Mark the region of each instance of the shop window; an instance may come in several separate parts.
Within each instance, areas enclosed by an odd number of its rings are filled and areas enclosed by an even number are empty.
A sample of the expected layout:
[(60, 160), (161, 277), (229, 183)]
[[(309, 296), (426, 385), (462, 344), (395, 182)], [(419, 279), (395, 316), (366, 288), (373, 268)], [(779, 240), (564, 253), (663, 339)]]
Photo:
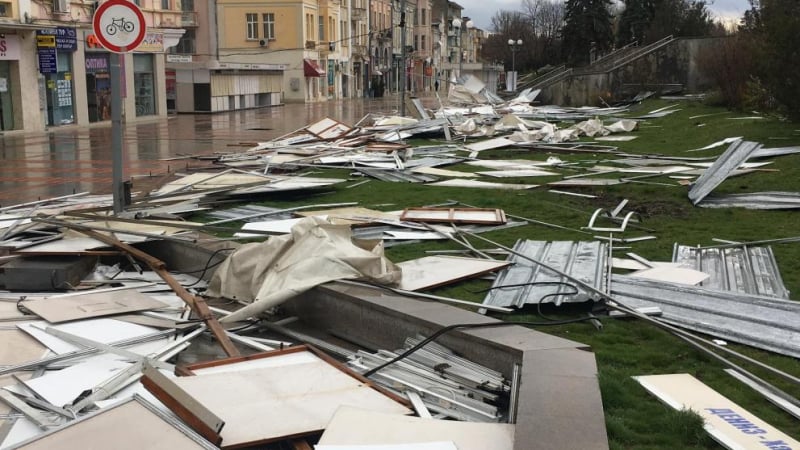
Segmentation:
[(196, 30), (191, 28), (186, 28), (183, 36), (179, 40), (178, 44), (170, 49), (170, 53), (185, 54), (195, 54)]
[(12, 15), (12, 7), (11, 3), (7, 2), (0, 2), (0, 17), (11, 17)]
[(136, 116), (142, 116), (155, 115), (156, 112), (153, 56), (146, 54), (134, 54), (134, 82), (135, 94)]

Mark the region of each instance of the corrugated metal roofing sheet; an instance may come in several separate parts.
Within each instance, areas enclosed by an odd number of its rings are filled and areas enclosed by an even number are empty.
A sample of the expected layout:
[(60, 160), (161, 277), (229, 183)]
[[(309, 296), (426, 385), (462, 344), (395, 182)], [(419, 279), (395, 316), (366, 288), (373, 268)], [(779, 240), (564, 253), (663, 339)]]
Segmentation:
[(737, 141), (730, 145), (726, 151), (693, 183), (688, 195), (690, 200), (696, 205), (704, 198), (715, 188), (724, 181), (726, 177), (750, 157), (750, 155), (762, 146), (756, 142), (742, 141)]
[(671, 324), (731, 341), (795, 357), (800, 357), (800, 302), (709, 289), (672, 283), (652, 281), (619, 275), (612, 275), (611, 294), (621, 303), (631, 308), (658, 306), (663, 312), (662, 319)]
[(703, 249), (675, 244), (672, 261), (693, 269), (709, 274), (710, 278), (701, 283), (702, 287), (719, 290), (729, 291), (746, 294), (788, 299), (790, 294), (783, 282), (776, 262), (771, 247), (753, 247), (709, 248)]
[[(497, 277), (483, 303), (487, 305), (521, 307), (528, 303), (543, 303), (584, 302), (591, 298), (589, 293), (580, 292), (576, 295), (571, 295), (576, 289), (553, 283), (568, 282), (559, 275), (518, 255), (512, 254), (509, 259), (514, 264), (505, 270)], [(513, 251), (552, 266), (602, 291), (606, 291), (606, 275), (608, 271), (608, 263), (607, 244), (599, 241), (543, 241), (521, 240), (515, 244)], [(551, 283), (543, 285), (538, 283)]]

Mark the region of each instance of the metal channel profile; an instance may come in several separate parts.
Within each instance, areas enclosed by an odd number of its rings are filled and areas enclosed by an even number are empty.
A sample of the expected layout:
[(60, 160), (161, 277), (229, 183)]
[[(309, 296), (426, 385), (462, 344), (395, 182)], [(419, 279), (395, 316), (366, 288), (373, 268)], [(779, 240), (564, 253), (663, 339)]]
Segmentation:
[[(498, 276), (484, 300), (483, 305), (522, 307), (526, 304), (551, 303), (558, 305), (565, 302), (584, 302), (591, 299), (596, 300), (591, 294), (582, 290), (576, 295), (569, 295), (577, 289), (557, 282), (569, 283), (563, 277), (518, 255), (512, 254), (509, 260), (515, 264), (505, 270)], [(552, 266), (592, 286), (605, 293), (605, 275), (608, 269), (607, 244), (599, 241), (543, 241), (519, 240), (512, 249), (517, 253)]]
[(752, 153), (761, 148), (761, 145), (755, 142), (745, 141), (737, 141), (730, 145), (726, 151), (693, 183), (688, 195), (689, 199), (696, 205), (701, 201), (715, 188), (725, 180), (729, 174), (749, 158)]
[(674, 325), (735, 342), (794, 357), (800, 357), (800, 302), (728, 292), (664, 282), (654, 281), (618, 275), (612, 275), (611, 294), (621, 303), (632, 308), (657, 306), (663, 311), (662, 320)]
[(378, 169), (370, 168), (356, 167), (355, 169), (363, 174), (377, 179), (381, 181), (394, 182), (423, 183), (432, 182), (437, 180), (440, 178), (432, 176), (405, 171)]
[(693, 269), (709, 274), (709, 278), (701, 283), (701, 287), (744, 294), (789, 299), (789, 292), (784, 284), (771, 247), (750, 247), (746, 246), (726, 248), (699, 248), (675, 244), (672, 261)]
[(707, 208), (729, 208), (736, 207), (750, 209), (770, 210), (781, 209), (800, 209), (800, 193), (772, 191), (764, 192), (724, 195), (726, 196), (715, 196), (706, 198), (696, 206)]

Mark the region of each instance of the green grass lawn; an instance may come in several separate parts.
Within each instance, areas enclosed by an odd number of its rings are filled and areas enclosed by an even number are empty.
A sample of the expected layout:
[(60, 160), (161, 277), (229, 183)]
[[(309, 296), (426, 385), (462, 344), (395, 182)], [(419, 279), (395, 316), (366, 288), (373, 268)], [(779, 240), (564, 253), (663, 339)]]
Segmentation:
[[(327, 194), (313, 197), (274, 199), (264, 202), (270, 206), (287, 207), (306, 204), (354, 201), (365, 207), (391, 210), (455, 200), (478, 207), (500, 208), (509, 214), (574, 228), (585, 226), (595, 208), (615, 206), (621, 199), (629, 199), (628, 207), (642, 215), (643, 225), (655, 232), (631, 231), (624, 236), (655, 235), (658, 239), (631, 244), (629, 250), (619, 250), (617, 254), (631, 251), (654, 261), (671, 260), (673, 244), (714, 245), (713, 238), (747, 241), (799, 236), (798, 211), (762, 211), (739, 209), (706, 209), (693, 206), (686, 195), (689, 189), (666, 177), (645, 179), (648, 183), (627, 184), (600, 188), (581, 188), (578, 192), (598, 195), (594, 200), (548, 193), (546, 187), (523, 191), (461, 189), (372, 181), (349, 189), (349, 182)], [(664, 331), (634, 319), (607, 319), (602, 332), (585, 323), (549, 328), (543, 331), (589, 344), (596, 355), (610, 443), (614, 449), (664, 449), (721, 448), (703, 430), (698, 416), (672, 410), (644, 391), (630, 376), (688, 372), (794, 438), (800, 439), (799, 422), (723, 372), (723, 367)], [(681, 110), (666, 117), (642, 122), (634, 141), (605, 143), (630, 153), (696, 157), (720, 155), (726, 146), (699, 152), (687, 152), (727, 137), (740, 136), (773, 147), (800, 145), (800, 125), (775, 118), (732, 120), (728, 118), (747, 116), (696, 102), (671, 102), (651, 99), (627, 114), (631, 117), (675, 103)], [(725, 180), (713, 193), (742, 193), (764, 191), (800, 191), (800, 155), (777, 157), (767, 170)], [(545, 240), (588, 240), (592, 236), (535, 225), (527, 225), (482, 235), (510, 248), (518, 239)], [(772, 246), (784, 280), (794, 300), (800, 300), (800, 243)], [(440, 242), (406, 245), (386, 249), (387, 257), (397, 262), (427, 255), (426, 250), (460, 248), (452, 242)], [(478, 280), (436, 290), (436, 294), (481, 302), (488, 282)], [(800, 377), (800, 366), (795, 359), (736, 345), (731, 347)], [(503, 149), (480, 153), (480, 158), (545, 160), (549, 155), (535, 150)], [(610, 155), (557, 153), (563, 160), (586, 163), (616, 158)], [(795, 396), (800, 396), (800, 388), (742, 364)], [(540, 184), (561, 178), (485, 180), (513, 183)], [(536, 314), (522, 311), (507, 320), (539, 320)], [(348, 170), (323, 171), (319, 176), (347, 176)], [(550, 311), (561, 317), (576, 316), (578, 311)], [(476, 171), (474, 167), (460, 165), (448, 169)], [(480, 249), (489, 247), (477, 240), (472, 244)]]

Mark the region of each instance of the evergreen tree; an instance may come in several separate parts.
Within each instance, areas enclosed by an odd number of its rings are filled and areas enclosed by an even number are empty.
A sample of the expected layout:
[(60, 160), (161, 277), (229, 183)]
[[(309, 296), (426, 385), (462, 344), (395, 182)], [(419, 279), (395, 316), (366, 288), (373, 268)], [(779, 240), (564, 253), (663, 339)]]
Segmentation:
[(655, 11), (655, 0), (625, 0), (625, 8), (620, 18), (617, 35), (617, 46), (623, 46), (635, 42), (641, 43), (645, 42), (646, 33), (654, 17)]
[(794, 69), (800, 65), (800, 19), (800, 3), (796, 0), (761, 0), (757, 24), (757, 28), (761, 38), (761, 52), (758, 59), (761, 66), (759, 70), (762, 81), (777, 100), (786, 107), (786, 112), (794, 118), (800, 118), (800, 77)]
[(592, 55), (596, 57), (608, 52), (612, 48), (613, 40), (612, 19), (609, 10), (612, 0), (567, 0), (565, 8), (565, 24), (562, 30), (563, 48), (565, 58), (571, 65), (584, 65), (589, 63)]
[(616, 43), (621, 46), (635, 41), (641, 44), (648, 44), (669, 36), (689, 36), (693, 37), (710, 35), (715, 28), (704, 0), (625, 0), (625, 9), (621, 15)]

